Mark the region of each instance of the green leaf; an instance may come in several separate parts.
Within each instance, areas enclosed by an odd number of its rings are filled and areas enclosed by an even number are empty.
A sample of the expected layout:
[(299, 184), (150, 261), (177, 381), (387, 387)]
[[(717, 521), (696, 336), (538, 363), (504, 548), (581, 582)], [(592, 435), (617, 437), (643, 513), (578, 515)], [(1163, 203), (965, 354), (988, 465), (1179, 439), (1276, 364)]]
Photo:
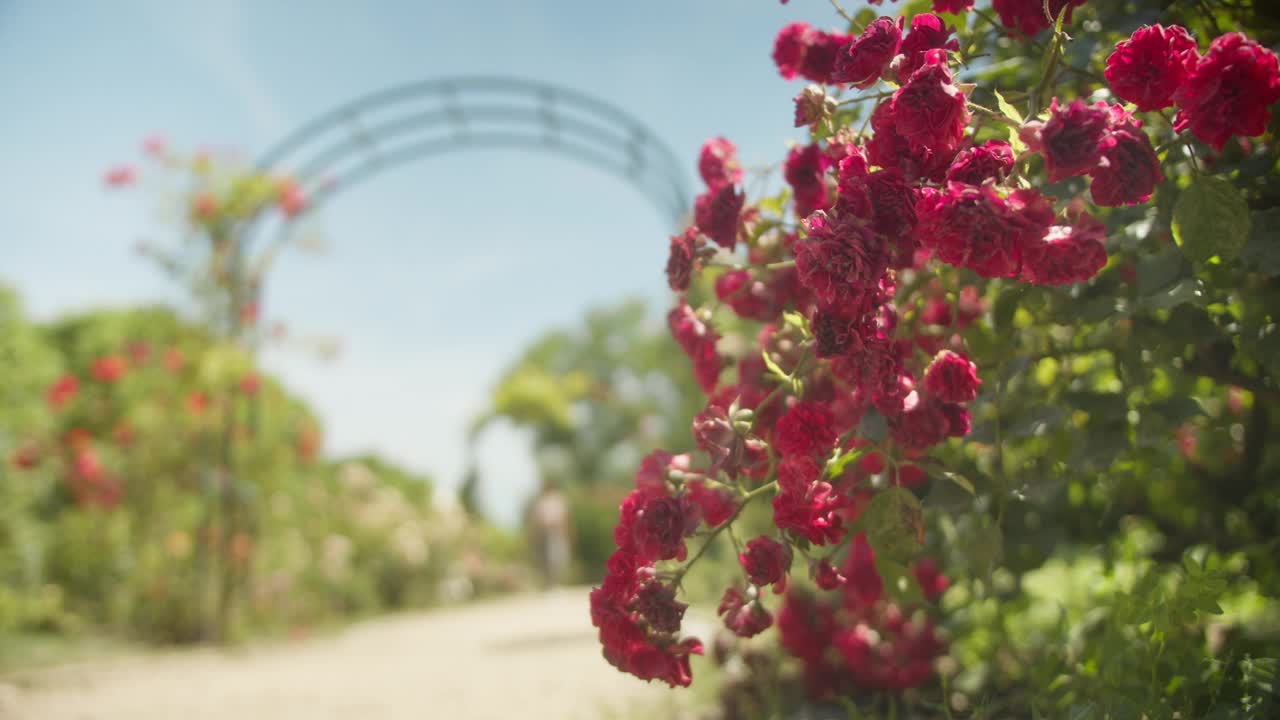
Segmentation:
[(1172, 228), (1175, 240), (1189, 258), (1195, 261), (1204, 262), (1215, 256), (1225, 261), (1239, 256), (1249, 239), (1251, 223), (1248, 205), (1240, 191), (1229, 181), (1216, 176), (1200, 175), (1179, 196), (1174, 210)]
[(970, 496), (976, 496), (976, 489), (970, 480), (964, 476), (954, 472), (948, 471), (938, 472), (938, 475), (948, 480), (967, 492)]
[(1252, 229), (1249, 240), (1240, 257), (1250, 266), (1270, 276), (1280, 276), (1280, 208), (1270, 208), (1253, 214), (1251, 225)]
[(843, 453), (828, 463), (826, 470), (828, 478), (837, 478), (842, 474), (848, 465), (856, 461), (869, 452), (869, 448), (860, 448)]
[(762, 358), (768, 370), (780, 379), (790, 381), (791, 379), (789, 374), (782, 370), (771, 357), (767, 349), (762, 350)]
[(788, 311), (783, 313), (784, 318), (786, 325), (799, 329), (805, 338), (811, 337), (808, 321), (805, 316), (796, 312)]
[(1007, 127), (1008, 139), (1015, 157), (1020, 155), (1026, 151), (1026, 145), (1022, 140), (1019, 132), (1021, 127), (1024, 123), (1024, 119), (1020, 112), (1011, 104), (1007, 101), (999, 91), (993, 89), (998, 108), (1003, 115), (1012, 122)]

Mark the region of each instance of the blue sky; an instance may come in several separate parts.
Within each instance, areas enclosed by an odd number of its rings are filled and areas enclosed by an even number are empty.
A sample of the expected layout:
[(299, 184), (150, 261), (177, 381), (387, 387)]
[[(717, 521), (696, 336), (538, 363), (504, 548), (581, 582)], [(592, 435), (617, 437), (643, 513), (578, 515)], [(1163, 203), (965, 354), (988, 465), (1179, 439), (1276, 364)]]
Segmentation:
[[(159, 132), (176, 148), (231, 148), (248, 158), (323, 111), (369, 91), (409, 81), (461, 74), (510, 75), (553, 82), (608, 100), (652, 127), (684, 160), (693, 187), (697, 149), (708, 136), (723, 134), (738, 143), (747, 165), (777, 161), (792, 137), (790, 99), (801, 87), (778, 78), (768, 54), (779, 27), (798, 18), (832, 28), (838, 19), (825, 1), (661, 0), (639, 3), (580, 1), (401, 2), (100, 0), (0, 0), (0, 139), (0, 282), (18, 288), (32, 314), (41, 319), (78, 309), (178, 297), (166, 280), (131, 251), (139, 239), (173, 240), (147, 176), (133, 192), (107, 191), (100, 181), (105, 167), (138, 159), (141, 138)], [(440, 156), (386, 172), (338, 197), (315, 219), (328, 247), (324, 254), (283, 256), (272, 278), (267, 316), (285, 320), (296, 332), (340, 338), (344, 352), (330, 364), (295, 349), (271, 350), (265, 362), (322, 414), (330, 452), (375, 450), (454, 485), (463, 469), (463, 425), (484, 403), (486, 390), (527, 343), (552, 326), (572, 324), (588, 307), (640, 295), (663, 307), (669, 300), (662, 272), (670, 226), (636, 189), (598, 170), (551, 155), (488, 150)], [(534, 482), (526, 441), (516, 431), (500, 427), (486, 437), (481, 455), (486, 505), (507, 521)]]

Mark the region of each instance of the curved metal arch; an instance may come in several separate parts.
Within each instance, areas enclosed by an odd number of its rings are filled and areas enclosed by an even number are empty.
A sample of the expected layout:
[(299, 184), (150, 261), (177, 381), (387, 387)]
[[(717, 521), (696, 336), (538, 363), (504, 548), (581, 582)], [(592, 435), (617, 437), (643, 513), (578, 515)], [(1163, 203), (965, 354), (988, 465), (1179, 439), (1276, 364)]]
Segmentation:
[(654, 203), (674, 229), (689, 216), (687, 174), (677, 156), (652, 130), (616, 106), (573, 90), (544, 82), (492, 76), (459, 76), (408, 84), (371, 93), (336, 108), (305, 125), (263, 153), (257, 164), (260, 171), (291, 176), (308, 196), (308, 212), (339, 193), (385, 169), (419, 158), (470, 148), (498, 147), (547, 150), (581, 161), (626, 179)]

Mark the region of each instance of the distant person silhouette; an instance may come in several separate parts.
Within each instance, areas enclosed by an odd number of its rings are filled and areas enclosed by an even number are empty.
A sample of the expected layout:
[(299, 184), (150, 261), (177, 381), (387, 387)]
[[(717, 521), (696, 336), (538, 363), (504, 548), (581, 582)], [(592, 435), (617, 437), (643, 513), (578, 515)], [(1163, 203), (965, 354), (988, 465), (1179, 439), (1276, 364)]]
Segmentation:
[(537, 563), (542, 574), (545, 587), (550, 588), (565, 583), (571, 558), (570, 523), (570, 509), (567, 499), (559, 489), (556, 480), (548, 478), (544, 482), (530, 509), (530, 526), (533, 537)]

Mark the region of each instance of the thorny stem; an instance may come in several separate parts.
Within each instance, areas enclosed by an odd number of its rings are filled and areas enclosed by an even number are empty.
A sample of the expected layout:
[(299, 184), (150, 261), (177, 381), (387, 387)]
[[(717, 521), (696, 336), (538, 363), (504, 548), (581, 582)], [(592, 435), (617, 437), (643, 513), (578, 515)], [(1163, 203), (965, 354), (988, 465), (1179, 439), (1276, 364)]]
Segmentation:
[(703, 544), (689, 560), (672, 576), (672, 585), (679, 586), (684, 576), (707, 550), (718, 535), (732, 524), (750, 502), (757, 497), (775, 489), (778, 481), (775, 480), (751, 491), (747, 492), (731, 516), (709, 534)]

